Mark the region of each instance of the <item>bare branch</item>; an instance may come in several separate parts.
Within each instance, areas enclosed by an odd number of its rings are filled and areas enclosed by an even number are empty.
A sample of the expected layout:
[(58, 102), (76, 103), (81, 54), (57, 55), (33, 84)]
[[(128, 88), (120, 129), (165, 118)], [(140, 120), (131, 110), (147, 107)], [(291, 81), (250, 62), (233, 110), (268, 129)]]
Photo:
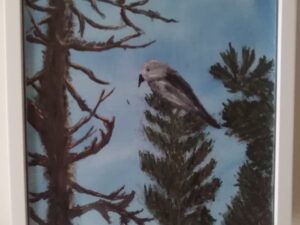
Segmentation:
[(135, 7), (144, 5), (149, 2), (145, 0), (143, 0), (131, 3), (129, 5), (119, 4), (117, 2), (110, 0), (98, 0), (98, 1), (113, 5), (119, 7), (124, 8), (129, 11), (135, 14), (138, 14), (143, 15), (151, 19), (155, 19), (160, 20), (167, 23), (174, 23), (178, 22), (177, 20), (173, 19), (169, 19), (164, 17), (160, 15), (160, 13), (150, 10), (137, 9), (137, 8)]
[(73, 182), (72, 184), (72, 188), (78, 192), (81, 193), (89, 195), (96, 197), (105, 198), (107, 198), (107, 196), (98, 192), (96, 192), (92, 190), (85, 188), (81, 186), (77, 183)]
[(118, 214), (120, 217), (120, 224), (122, 225), (126, 225), (131, 221), (138, 225), (143, 225), (147, 222), (152, 221), (152, 219), (148, 218), (139, 218), (138, 216), (142, 211), (143, 210), (135, 211), (127, 211), (126, 209), (134, 198), (135, 194), (134, 192), (129, 193), (131, 194), (126, 194), (122, 199), (116, 203), (111, 203), (113, 202), (103, 200), (99, 200), (93, 203), (85, 204), (87, 205), (77, 206), (73, 207), (70, 211), (70, 217), (73, 218), (81, 216), (86, 213), (90, 211), (94, 210), (100, 214), (106, 221), (106, 222), (110, 224), (111, 222), (109, 213), (112, 212)]
[(48, 16), (47, 16), (43, 18), (38, 22), (37, 21), (37, 25), (41, 25), (49, 23), (52, 19), (52, 16), (50, 15)]
[(25, 1), (27, 5), (28, 6), (33, 9), (36, 10), (43, 12), (51, 13), (52, 12), (55, 10), (55, 7), (48, 6), (46, 7), (47, 6), (42, 6), (38, 5), (31, 0), (25, 0)]
[(76, 90), (69, 81), (66, 81), (67, 88), (70, 93), (76, 101), (81, 110), (88, 112), (93, 116), (98, 119), (104, 122), (108, 122), (110, 121), (106, 118), (97, 114), (93, 111), (97, 109), (100, 103), (104, 101), (113, 93), (114, 89), (113, 89), (107, 94), (105, 94), (105, 90), (103, 90), (101, 94), (97, 104), (94, 110), (93, 110), (89, 108), (85, 102), (80, 96)]
[(105, 14), (100, 11), (97, 5), (96, 0), (88, 0), (90, 3), (93, 9), (103, 18), (105, 18)]
[(120, 199), (124, 198), (127, 194), (124, 192), (125, 186), (123, 186), (117, 190), (113, 192), (109, 195), (109, 199)]
[(40, 132), (42, 130), (44, 122), (45, 116), (44, 116), (42, 111), (32, 100), (28, 99), (27, 100), (27, 106), (26, 110), (28, 123), (29, 122), (33, 128)]
[(159, 12), (154, 11), (150, 10), (145, 10), (139, 9), (132, 7), (126, 7), (127, 10), (135, 14), (138, 14), (143, 15), (152, 19), (155, 19), (160, 20), (167, 23), (177, 23), (178, 21), (174, 19), (169, 19), (161, 16)]
[(45, 200), (49, 198), (50, 196), (50, 192), (48, 191), (44, 191), (46, 192), (36, 193), (31, 192), (29, 193), (31, 197), (30, 199), (29, 197), (29, 201), (32, 203), (37, 202), (41, 200)]
[(97, 29), (104, 30), (119, 30), (124, 28), (125, 26), (126, 25), (121, 25), (123, 24), (117, 26), (107, 25), (103, 25), (98, 23), (87, 17), (84, 17), (87, 23), (91, 26)]
[(151, 41), (144, 44), (136, 45), (126, 44), (126, 42), (127, 42), (140, 36), (141, 36), (141, 33), (134, 33), (136, 34), (129, 35), (117, 41), (103, 42), (87, 42), (82, 40), (74, 39), (70, 41), (67, 45), (67, 47), (71, 48), (78, 51), (95, 51), (99, 52), (111, 49), (113, 48), (130, 49), (144, 48), (154, 43), (156, 41)]
[(112, 195), (105, 195), (95, 191), (85, 188), (81, 186), (77, 183), (73, 182), (72, 184), (72, 188), (78, 192), (81, 193), (96, 197), (103, 198), (109, 200), (117, 200), (123, 198), (123, 196), (118, 197), (117, 195), (112, 197), (110, 196)]
[(34, 83), (31, 84), (31, 85), (38, 94), (42, 93), (41, 92), (40, 88)]
[(47, 223), (42, 220), (35, 212), (30, 206), (29, 208), (29, 214), (30, 218), (34, 221), (39, 225), (47, 225)]
[(85, 74), (93, 81), (99, 84), (101, 84), (106, 85), (110, 83), (105, 81), (104, 81), (97, 78), (93, 72), (89, 69), (80, 65), (70, 62), (69, 65), (73, 68), (77, 70), (79, 70)]
[(85, 100), (83, 100), (79, 94), (68, 79), (65, 79), (65, 83), (69, 92), (76, 101), (78, 105), (82, 111), (86, 111), (88, 112), (90, 111), (89, 108), (86, 103)]
[(113, 118), (112, 121), (105, 123), (104, 124), (107, 130), (107, 132), (100, 130), (101, 132), (101, 140), (97, 142), (97, 138), (94, 139), (91, 145), (87, 147), (81, 152), (72, 154), (71, 161), (72, 163), (83, 159), (96, 154), (102, 150), (104, 146), (106, 146), (109, 142), (111, 138), (114, 127), (115, 118)]
[[(96, 115), (96, 112), (99, 106), (102, 101), (102, 98), (104, 94), (104, 90), (103, 90), (99, 99), (96, 105), (92, 111), (91, 111), (89, 115), (82, 118), (73, 126), (68, 129), (70, 134), (72, 134), (79, 130), (80, 128), (88, 122), (89, 122), (92, 117)], [(82, 104), (79, 102), (78, 102), (78, 104)], [(80, 101), (81, 100), (77, 100), (75, 101)]]
[(134, 49), (145, 48), (151, 45), (157, 41), (154, 40), (149, 42), (148, 42), (144, 44), (136, 45), (123, 44), (120, 48), (125, 49), (123, 50), (130, 49)]
[(47, 43), (48, 42), (48, 38), (47, 37), (41, 30), (34, 19), (31, 13), (29, 12), (28, 12), (31, 22), (32, 23), (35, 30), (35, 33), (34, 31), (35, 36), (41, 38), (43, 41)]
[(137, 33), (143, 32), (142, 29), (135, 25), (127, 16), (124, 8), (121, 8), (121, 10), (120, 14), (122, 19), (125, 23), (128, 26), (132, 28), (137, 32), (139, 32)]
[(105, 90), (103, 90), (96, 105), (92, 111), (90, 108), (89, 109), (85, 103), (77, 93), (75, 89), (74, 90), (70, 89), (69, 91), (74, 91), (74, 93), (71, 93), (76, 101), (77, 101), (78, 105), (84, 106), (84, 104), (87, 108), (82, 109), (83, 111), (87, 111), (91, 114), (90, 115), (82, 118), (72, 127), (69, 128), (69, 133), (72, 134), (76, 132), (78, 130), (84, 125), (88, 122), (89, 122), (92, 117), (94, 117), (100, 120), (105, 124), (109, 124), (110, 122), (108, 119), (104, 117), (97, 114), (96, 113), (97, 110), (100, 104), (104, 101), (113, 93), (114, 89), (111, 90), (111, 91), (106, 94), (105, 95)]
[(31, 166), (41, 166), (46, 167), (48, 164), (48, 157), (45, 156), (37, 153), (33, 153), (29, 152), (28, 155), (31, 159), (30, 161), (29, 159), (28, 165)]
[(124, 193), (123, 191), (125, 187), (126, 186), (123, 186), (119, 189), (114, 192), (110, 193), (112, 194), (106, 195), (102, 194), (98, 192), (85, 188), (81, 186), (77, 183), (73, 182), (72, 184), (72, 188), (78, 192), (81, 193), (101, 198), (112, 201), (121, 200), (125, 198), (129, 194)]
[(97, 29), (104, 30), (117, 30), (121, 29), (125, 27), (124, 25), (116, 26), (103, 25), (98, 23), (84, 15), (83, 13), (74, 6), (72, 8), (73, 13), (78, 17), (79, 23), (79, 27), (80, 25), (79, 31), (81, 35), (82, 36), (83, 36), (85, 28), (85, 23), (87, 23), (91, 26)]
[(85, 19), (83, 14), (78, 10), (77, 9), (76, 7), (72, 7), (72, 9), (73, 13), (77, 16), (79, 23), (79, 30), (81, 37), (83, 36), (85, 28)]
[[(52, 18), (52, 16), (50, 15), (48, 16), (47, 16), (43, 18), (38, 22), (36, 24), (39, 26), (49, 23)], [(26, 31), (26, 35), (32, 32), (35, 28), (36, 27), (32, 26)]]
[(47, 42), (41, 38), (30, 34), (27, 34), (26, 36), (26, 40), (31, 43), (41, 44), (45, 46), (47, 46)]
[(42, 70), (38, 71), (33, 77), (29, 78), (27, 78), (26, 84), (29, 85), (31, 85), (36, 81), (41, 79), (44, 72), (43, 68)]
[[(154, 19), (161, 20), (168, 23), (177, 22), (176, 20), (166, 18), (160, 15), (160, 13), (150, 10), (146, 10), (135, 8), (138, 6), (145, 5), (149, 1), (143, 0), (131, 3), (127, 5), (122, 2), (115, 1), (109, 0), (98, 0), (98, 1), (113, 5), (118, 7), (122, 10), (120, 12), (121, 18), (126, 25), (127, 26), (133, 28), (136, 32), (135, 34), (129, 35), (115, 42), (112, 37), (106, 42), (89, 42), (82, 40), (77, 39), (73, 39), (61, 44), (68, 48), (70, 48), (79, 51), (95, 51), (99, 52), (107, 50), (114, 48), (129, 49), (145, 48), (154, 43), (156, 41), (151, 41), (143, 44), (135, 45), (126, 43), (131, 40), (141, 36), (143, 33), (142, 29), (140, 28), (131, 21), (126, 14), (126, 10), (134, 14), (138, 14), (143, 15), (149, 18)], [(80, 23), (80, 32), (82, 36), (85, 28), (85, 22), (94, 27), (100, 29), (104, 29), (103, 25), (99, 25), (92, 20), (88, 18), (84, 15), (77, 9), (73, 6), (73, 12), (78, 16)], [(120, 27), (114, 27), (120, 29), (122, 26)], [(110, 29), (113, 27), (107, 27)]]
[(141, 6), (145, 5), (150, 1), (148, 0), (142, 0), (140, 1), (135, 2), (131, 3), (130, 3), (128, 7), (131, 7), (129, 8), (134, 7)]
[(104, 42), (89, 42), (81, 40), (75, 39), (74, 39), (70, 41), (69, 42), (66, 47), (68, 47), (75, 50), (80, 51), (98, 51), (98, 52), (110, 49), (115, 47), (114, 44), (115, 43), (108, 44)]
[(113, 44), (115, 44), (120, 45), (129, 41), (137, 38), (141, 36), (142, 34), (139, 32), (137, 32), (137, 33), (129, 35), (126, 36), (122, 38), (118, 41)]
[(115, 2), (116, 1), (108, 0), (99, 0), (97, 1), (102, 2), (116, 6), (121, 6)]
[[(71, 83), (71, 82), (66, 79), (65, 78), (65, 82), (68, 90), (73, 97), (76, 101), (81, 110), (87, 112), (91, 113), (93, 110), (90, 109), (85, 102), (80, 96), (78, 92), (76, 90)], [(114, 91), (114, 89), (111, 90), (111, 91), (106, 94), (105, 95), (105, 90), (102, 91), (100, 95), (99, 104), (107, 99)], [(96, 114), (94, 116), (98, 119), (104, 122), (110, 121), (109, 120), (103, 117)]]
[(95, 132), (94, 127), (91, 127), (86, 133), (84, 136), (70, 144), (68, 147), (68, 149), (71, 149), (77, 146), (93, 135)]
[(108, 215), (109, 210), (106, 205), (109, 204), (109, 203), (103, 200), (99, 200), (96, 202), (92, 203), (81, 206), (76, 206), (71, 209), (69, 214), (72, 219), (76, 217), (79, 217), (88, 212), (94, 210), (98, 212), (106, 221), (109, 224), (111, 224), (111, 222), (109, 214)]

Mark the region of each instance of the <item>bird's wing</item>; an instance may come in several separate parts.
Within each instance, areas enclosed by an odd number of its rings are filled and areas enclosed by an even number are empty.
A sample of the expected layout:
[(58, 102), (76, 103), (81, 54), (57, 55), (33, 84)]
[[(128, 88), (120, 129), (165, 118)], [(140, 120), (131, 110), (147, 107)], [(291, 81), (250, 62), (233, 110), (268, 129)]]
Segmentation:
[(197, 97), (194, 93), (191, 86), (178, 74), (178, 72), (172, 69), (168, 69), (167, 72), (167, 76), (166, 74), (165, 80), (168, 82), (177, 89), (179, 90), (187, 96), (193, 103), (197, 108), (202, 109), (203, 107), (199, 101)]
[[(180, 92), (184, 94), (194, 105), (198, 110), (198, 111), (202, 117), (203, 118), (211, 125), (216, 128), (220, 128), (220, 126), (214, 118), (208, 113), (204, 107), (200, 102), (197, 97), (194, 93), (191, 86), (177, 73), (177, 71), (170, 69), (168, 69), (167, 74), (165, 78), (166, 83), (167, 82), (176, 89)], [(166, 86), (167, 89), (171, 87), (167, 86)]]

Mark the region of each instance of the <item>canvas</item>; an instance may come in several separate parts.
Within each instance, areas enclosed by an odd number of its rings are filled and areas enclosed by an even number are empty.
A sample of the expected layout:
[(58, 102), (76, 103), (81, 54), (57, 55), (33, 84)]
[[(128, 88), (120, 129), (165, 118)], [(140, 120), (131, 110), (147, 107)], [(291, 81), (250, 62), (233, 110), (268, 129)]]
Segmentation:
[(277, 2), (273, 0), (192, 0), (187, 2), (178, 0), (76, 0), (26, 0), (23, 7), (24, 25), (24, 70), (26, 97), (26, 137), (28, 204), (28, 224), (49, 225), (127, 224), (148, 225), (235, 225), (274, 225), (275, 122), (276, 114), (275, 105), (277, 41)]

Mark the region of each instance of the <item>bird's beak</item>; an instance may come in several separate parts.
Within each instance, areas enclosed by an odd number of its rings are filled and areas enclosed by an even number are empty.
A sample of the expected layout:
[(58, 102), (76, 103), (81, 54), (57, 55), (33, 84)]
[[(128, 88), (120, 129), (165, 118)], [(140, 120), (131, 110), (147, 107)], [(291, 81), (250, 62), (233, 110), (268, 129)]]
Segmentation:
[(142, 75), (141, 73), (139, 76), (138, 85), (139, 88), (141, 84), (144, 80), (143, 76)]

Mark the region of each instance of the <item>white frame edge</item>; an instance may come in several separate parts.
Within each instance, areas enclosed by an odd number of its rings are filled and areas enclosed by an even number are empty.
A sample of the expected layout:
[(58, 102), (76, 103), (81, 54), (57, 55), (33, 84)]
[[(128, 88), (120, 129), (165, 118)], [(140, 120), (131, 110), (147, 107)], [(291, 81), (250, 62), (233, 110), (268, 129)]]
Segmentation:
[(296, 42), (297, 0), (279, 0), (278, 19), (278, 49), (277, 66), (277, 93), (276, 146), (275, 191), (275, 225), (292, 225), (292, 205), (293, 161), (294, 133), (294, 108), (296, 64)]
[[(0, 108), (0, 141), (1, 145), (0, 154), (0, 176), (2, 181), (0, 187), (0, 224), (7, 225), (25, 225), (27, 221), (26, 214), (25, 158), (23, 150), (24, 144), (23, 102), (22, 73), (21, 8), (21, 0), (4, 0), (0, 2), (0, 106), (5, 106)], [(275, 210), (275, 225), (292, 225), (292, 173), (293, 151), (294, 107), (294, 85), (296, 70), (295, 71), (296, 41), (296, 10), (297, 0), (279, 0), (278, 54), (277, 65), (278, 76), (277, 81), (277, 112), (276, 153)]]

